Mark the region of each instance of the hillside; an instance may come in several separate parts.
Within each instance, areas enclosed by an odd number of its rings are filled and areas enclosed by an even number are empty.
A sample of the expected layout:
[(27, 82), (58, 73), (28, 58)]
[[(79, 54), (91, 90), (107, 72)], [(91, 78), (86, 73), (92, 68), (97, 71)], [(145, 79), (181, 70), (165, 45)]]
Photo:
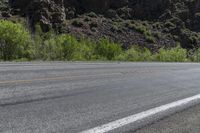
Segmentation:
[(104, 37), (108, 38), (123, 45), (123, 48), (127, 48), (131, 45), (135, 44), (147, 47), (155, 51), (159, 48), (164, 47), (172, 47), (176, 45), (176, 42), (180, 42), (182, 47), (188, 49), (195, 48), (200, 46), (200, 33), (199, 35), (200, 27), (200, 0), (154, 0), (152, 3), (152, 0), (78, 0), (10, 0), (9, 2), (5, 0), (0, 1), (1, 18), (8, 19), (14, 21), (18, 21), (22, 19), (26, 20), (33, 31), (34, 31), (34, 27), (38, 22), (41, 26), (43, 31), (48, 31), (52, 28), (59, 33), (69, 33), (79, 38), (82, 37), (88, 37), (94, 40)]

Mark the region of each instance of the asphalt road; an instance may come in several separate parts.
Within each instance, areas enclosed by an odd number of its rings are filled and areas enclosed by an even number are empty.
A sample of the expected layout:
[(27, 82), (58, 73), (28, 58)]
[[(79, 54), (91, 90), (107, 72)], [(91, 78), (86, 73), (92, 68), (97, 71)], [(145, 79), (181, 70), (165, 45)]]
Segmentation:
[(171, 63), (68, 63), (52, 62), (42, 63), (36, 62), (34, 63), (0, 63), (0, 132), (11, 133), (76, 133), (129, 116), (150, 109), (198, 94), (200, 94), (200, 81), (200, 64), (180, 63), (181, 64)]
[(153, 123), (154, 124), (147, 125), (136, 131), (130, 131), (126, 133), (200, 133), (200, 107), (199, 105), (188, 109), (175, 114), (165, 118)]

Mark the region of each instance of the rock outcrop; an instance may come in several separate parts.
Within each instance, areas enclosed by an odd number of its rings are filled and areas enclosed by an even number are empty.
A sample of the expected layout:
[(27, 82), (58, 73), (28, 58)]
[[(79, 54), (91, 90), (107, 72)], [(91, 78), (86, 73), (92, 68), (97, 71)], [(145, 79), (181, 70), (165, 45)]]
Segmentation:
[(26, 14), (28, 18), (31, 23), (32, 26), (34, 26), (34, 24), (39, 23), (43, 29), (44, 31), (48, 31), (51, 27), (57, 29), (55, 28), (59, 28), (61, 23), (65, 20), (65, 10), (63, 0), (34, 0), (29, 3), (29, 4), (26, 8)]
[[(111, 40), (115, 34), (122, 34), (121, 30), (122, 31), (125, 29), (123, 38), (125, 38), (127, 34), (131, 35), (133, 34), (129, 32), (138, 32), (138, 29), (127, 28), (126, 26), (135, 27), (128, 24), (122, 26), (116, 23), (123, 21), (130, 20), (140, 20), (142, 24), (148, 22), (148, 29), (152, 32), (160, 32), (167, 37), (165, 38), (170, 38), (181, 43), (183, 47), (193, 47), (200, 46), (200, 4), (200, 0), (8, 0), (1, 0), (0, 7), (0, 17), (8, 17), (11, 15), (19, 15), (28, 19), (32, 28), (35, 24), (39, 23), (44, 31), (47, 31), (52, 28), (56, 29), (60, 32), (64, 30), (66, 32), (75, 32), (71, 31), (78, 27), (77, 31), (82, 32), (81, 34), (92, 36), (112, 36)], [(84, 15), (90, 13), (91, 18), (91, 13), (97, 17), (94, 21), (100, 21), (98, 22), (90, 22), (91, 19), (85, 18), (84, 20)], [(66, 26), (66, 20), (70, 22), (75, 19), (77, 20), (73, 24)], [(111, 29), (108, 35), (104, 33), (104, 29), (100, 28), (106, 28)], [(152, 43), (158, 43), (163, 44), (161, 39), (155, 42), (150, 39)], [(102, 22), (102, 15), (107, 21)], [(139, 32), (144, 31), (144, 29), (140, 29)], [(83, 23), (82, 21), (86, 21), (84, 25)], [(12, 8), (7, 7), (9, 2), (9, 6)], [(142, 41), (138, 40), (137, 43)], [(121, 32), (116, 32), (116, 30)], [(149, 38), (148, 36), (144, 38)], [(95, 27), (99, 25), (99, 27)], [(163, 42), (167, 42), (166, 40)]]
[[(154, 0), (152, 3), (152, 0), (10, 0), (9, 2), (12, 8), (16, 11), (20, 12), (22, 16), (28, 16), (33, 22), (38, 21), (42, 21), (45, 25), (49, 22), (49, 25), (57, 25), (57, 22), (62, 22), (65, 18), (69, 19), (75, 17), (79, 14), (83, 14), (87, 12), (93, 12), (105, 15), (110, 14), (111, 10), (115, 15), (106, 15), (109, 17), (114, 17), (118, 16), (125, 19), (131, 19), (135, 18), (145, 20), (161, 19), (160, 20), (169, 18), (173, 15), (179, 17), (185, 21), (188, 19), (192, 19), (195, 21), (190, 25), (196, 25), (199, 20), (199, 15), (198, 13), (200, 9), (200, 0), (173, 0), (175, 1), (167, 0)], [(193, 27), (196, 28), (196, 26)]]
[(48, 31), (51, 28), (55, 28), (55, 29), (59, 28), (62, 23), (65, 19), (66, 18), (65, 13), (65, 9), (63, 0), (23, 0), (10, 0), (10, 5), (13, 9), (15, 13), (17, 11), (21, 14), (19, 15), (25, 16), (27, 17), (29, 21), (31, 26), (33, 26), (38, 23), (39, 23), (44, 31)]
[(1, 0), (0, 3), (0, 18), (5, 17), (10, 17), (11, 16), (10, 11), (9, 5), (7, 0)]
[[(106, 16), (111, 17), (116, 17), (118, 16), (125, 19), (137, 18), (142, 19), (147, 19), (158, 18), (165, 10), (170, 4), (169, 0), (156, 0), (153, 2), (150, 0), (9, 0), (9, 3), (13, 10), (14, 15), (15, 14), (20, 14), (21, 16), (25, 16), (29, 19), (31, 26), (35, 25), (36, 23), (40, 23), (45, 31), (49, 29), (50, 27), (54, 28), (58, 28), (62, 22), (66, 19), (70, 19), (75, 17), (80, 14), (83, 14), (87, 12), (93, 12), (103, 14)], [(107, 14), (112, 14), (111, 13), (115, 15), (109, 15)]]

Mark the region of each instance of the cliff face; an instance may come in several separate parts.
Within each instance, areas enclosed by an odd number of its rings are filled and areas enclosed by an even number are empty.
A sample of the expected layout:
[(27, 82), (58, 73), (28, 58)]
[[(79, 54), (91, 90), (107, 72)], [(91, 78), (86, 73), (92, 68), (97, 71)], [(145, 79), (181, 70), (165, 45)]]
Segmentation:
[[(133, 18), (146, 19), (156, 19), (171, 5), (170, 0), (154, 0), (154, 3), (150, 0), (100, 0), (102, 1), (96, 0), (28, 0), (30, 1), (24, 0), (10, 0), (10, 5), (15, 9), (20, 10), (21, 14), (33, 18), (31, 17), (38, 18), (32, 21), (38, 21), (37, 19), (40, 19), (45, 16), (45, 18), (50, 20), (51, 23), (51, 17), (54, 17), (54, 14), (61, 14), (61, 17), (55, 18), (59, 21), (63, 21), (65, 16), (67, 18), (72, 18), (77, 16), (79, 14), (84, 14), (84, 13), (93, 11), (93, 12), (102, 14), (106, 16), (113, 17), (117, 16), (117, 15), (123, 18), (129, 19)], [(112, 16), (109, 15), (112, 10), (112, 14), (117, 14)], [(40, 14), (34, 12), (40, 12), (41, 10)]]
[[(131, 23), (137, 26), (139, 25), (134, 23), (137, 19), (137, 23), (149, 23), (143, 25), (145, 29), (150, 31), (153, 35), (156, 32), (160, 32), (161, 36), (166, 36), (161, 39), (153, 36), (155, 41), (140, 41), (142, 37), (134, 38), (136, 40), (129, 40), (129, 43), (139, 43), (143, 44), (147, 43), (165, 45), (168, 43), (172, 43), (177, 41), (181, 43), (183, 47), (193, 47), (200, 46), (200, 37), (199, 33), (200, 29), (200, 0), (130, 0), (8, 0), (1, 0), (0, 7), (0, 17), (9, 17), (12, 15), (19, 15), (28, 19), (29, 23), (33, 28), (36, 23), (39, 23), (44, 31), (48, 31), (51, 27), (61, 32), (74, 33), (72, 34), (78, 35), (79, 34), (96, 38), (100, 37), (107, 36), (112, 39), (119, 41), (114, 37), (116, 36), (124, 39), (118, 40), (127, 46), (127, 42), (122, 42), (127, 39), (138, 33), (137, 27), (131, 26), (130, 27)], [(90, 14), (88, 19), (85, 14)], [(92, 13), (93, 14), (91, 18), (91, 11)], [(103, 30), (107, 28), (107, 31)], [(94, 13), (96, 15), (94, 18)], [(129, 22), (133, 20), (134, 22)], [(149, 38), (148, 36), (144, 38)]]
[(152, 3), (152, 0), (100, 0), (102, 1), (96, 0), (27, 0), (10, 0), (9, 2), (11, 7), (14, 9), (14, 12), (17, 11), (23, 16), (27, 16), (32, 23), (40, 22), (46, 26), (54, 26), (56, 27), (62, 22), (66, 19), (77, 17), (77, 15), (83, 14), (87, 12), (94, 12), (98, 14), (102, 14), (107, 17), (120, 17), (124, 19), (130, 19), (153, 20), (164, 20), (169, 19), (173, 17), (177, 17), (181, 19), (187, 26), (194, 30), (200, 27), (199, 24), (199, 16), (198, 12), (200, 12), (200, 0), (154, 0)]

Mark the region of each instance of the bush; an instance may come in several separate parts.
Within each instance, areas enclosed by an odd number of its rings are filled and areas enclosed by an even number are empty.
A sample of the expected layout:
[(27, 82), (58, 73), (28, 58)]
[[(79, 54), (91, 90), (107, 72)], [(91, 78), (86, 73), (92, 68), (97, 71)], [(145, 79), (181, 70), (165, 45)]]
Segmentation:
[(127, 23), (126, 26), (131, 29), (135, 30), (140, 33), (143, 34), (147, 42), (151, 43), (155, 43), (155, 39), (153, 35), (152, 34), (151, 29), (150, 31), (149, 26), (147, 22), (144, 22), (144, 24), (139, 23), (141, 22), (136, 22), (136, 21), (132, 23)]
[(74, 20), (72, 23), (73, 26), (77, 27), (81, 27), (85, 24), (80, 20)]
[(82, 39), (79, 41), (71, 35), (64, 34), (62, 35), (57, 36), (55, 40), (56, 40), (57, 46), (61, 47), (61, 51), (62, 51), (60, 55), (62, 55), (62, 59), (67, 60), (80, 60), (78, 61), (85, 60), (91, 60), (94, 53), (94, 43), (91, 41), (86, 39)]
[(53, 40), (56, 36), (54, 32), (53, 31), (53, 30), (48, 31), (50, 32), (44, 33), (42, 30), (39, 24), (38, 23), (35, 27), (35, 33), (33, 37), (34, 41), (34, 48), (33, 46), (34, 51), (33, 55), (34, 59), (40, 59), (47, 60), (45, 59), (50, 60), (47, 58), (50, 58), (50, 55), (48, 55), (48, 48), (50, 51), (50, 47), (54, 47), (53, 44), (55, 44), (56, 45), (54, 40)]
[[(19, 24), (4, 20), (0, 20), (0, 60), (11, 60), (24, 61), (33, 59), (54, 60), (82, 61), (95, 60), (108, 60), (131, 61), (154, 61), (177, 62), (183, 62), (188, 60), (187, 55), (187, 51), (179, 46), (171, 49), (167, 49), (161, 48), (157, 53), (153, 55), (150, 50), (146, 48), (142, 48), (138, 46), (134, 46), (127, 50), (123, 51), (120, 45), (108, 40), (104, 38), (96, 42), (83, 38), (78, 40), (74, 37), (70, 35), (66, 34), (57, 35), (52, 31), (46, 32), (48, 33), (43, 33), (39, 25), (36, 25), (35, 30), (35, 34), (33, 37), (34, 41), (32, 41), (31, 37), (28, 31), (20, 24)], [(198, 49), (189, 56), (192, 61), (200, 61), (200, 49)], [(148, 40), (154, 42), (154, 39), (151, 32), (147, 30), (142, 30), (146, 28), (142, 28), (140, 29)], [(194, 42), (198, 36), (194, 34), (194, 37), (191, 37), (192, 42)]]
[(42, 57), (43, 59), (44, 60), (61, 60), (63, 59), (63, 55), (62, 48), (61, 44), (57, 42), (55, 38), (50, 39), (46, 40), (45, 39), (43, 46), (43, 51), (42, 49), (43, 53)]
[(197, 49), (193, 52), (192, 53), (191, 57), (190, 55), (191, 61), (197, 62), (200, 62), (200, 48)]
[(109, 40), (104, 38), (105, 39), (100, 39), (97, 44), (96, 48), (95, 52), (96, 50), (96, 55), (100, 58), (104, 59), (113, 60), (114, 58), (122, 53), (122, 49), (120, 45), (110, 41)]
[(86, 15), (92, 18), (96, 18), (97, 16), (98, 15), (94, 12), (91, 12)]
[(158, 53), (153, 57), (155, 57), (154, 59), (155, 61), (170, 62), (183, 62), (187, 61), (187, 51), (179, 46), (176, 47), (171, 49), (167, 49), (161, 48)]
[(80, 46), (77, 52), (78, 53), (82, 55), (83, 58), (84, 56), (84, 60), (94, 60), (96, 56), (95, 55), (95, 46), (96, 46), (95, 42), (91, 41), (92, 40), (82, 38), (79, 43), (80, 45), (78, 46)]
[(63, 54), (64, 59), (69, 60), (75, 60), (75, 58), (77, 58), (79, 56), (79, 58), (81, 58), (80, 55), (78, 55), (77, 56), (78, 49), (80, 46), (79, 47), (79, 42), (73, 37), (69, 35), (65, 35), (61, 36), (61, 39), (63, 39), (62, 45), (63, 51), (64, 56)]
[(57, 35), (53, 32), (52, 31), (45, 33), (43, 33), (39, 25), (36, 25), (34, 39), (34, 53), (35, 59), (52, 60), (70, 60), (68, 61), (75, 60), (90, 60), (94, 59), (94, 55), (95, 43), (92, 41), (87, 39), (81, 38), (83, 39), (78, 40), (74, 37), (68, 34), (63, 34)]
[(19, 24), (4, 20), (0, 20), (0, 59), (7, 60), (12, 60), (22, 58), (31, 58), (30, 56), (32, 51), (32, 47), (31, 45), (32, 43), (30, 35), (28, 31), (20, 24)]
[(132, 47), (128, 50), (121, 54), (115, 58), (116, 60), (125, 61), (150, 61), (151, 59), (152, 53), (146, 48), (141, 48), (137, 46), (134, 46)]

